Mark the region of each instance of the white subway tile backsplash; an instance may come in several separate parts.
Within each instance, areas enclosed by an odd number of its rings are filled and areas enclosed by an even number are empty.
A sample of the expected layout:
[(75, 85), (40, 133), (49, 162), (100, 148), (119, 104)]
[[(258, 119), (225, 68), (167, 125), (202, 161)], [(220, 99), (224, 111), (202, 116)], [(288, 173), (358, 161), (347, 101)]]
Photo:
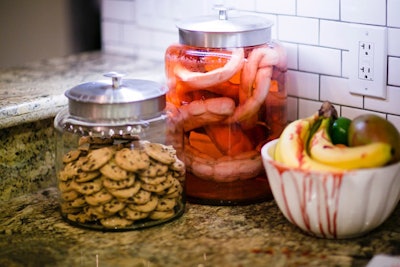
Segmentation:
[(123, 26), (123, 42), (127, 44), (133, 44), (133, 45), (146, 47), (151, 46), (154, 42), (154, 35), (151, 31), (144, 29), (135, 27), (137, 26), (135, 25), (127, 24)]
[[(225, 2), (224, 0), (226, 6), (231, 7), (232, 7), (238, 10), (255, 11), (256, 7), (256, 0), (245, 0), (247, 1), (239, 0), (226, 0)], [(224, 4), (223, 2), (222, 4)]]
[[(132, 1), (136, 2), (135, 14), (143, 16), (153, 16), (156, 2), (153, 0), (134, 0)], [(162, 1), (163, 0), (159, 1), (162, 2)]]
[(320, 45), (323, 46), (341, 49), (349, 50), (349, 44), (347, 36), (351, 24), (336, 21), (326, 20), (320, 20)]
[[(178, 35), (174, 33), (166, 32), (159, 32), (156, 34), (153, 32), (143, 28), (138, 29), (131, 25), (126, 25), (124, 28), (124, 42), (127, 44), (131, 44), (137, 47), (139, 47), (147, 51), (151, 51), (153, 52), (146, 52), (146, 55), (150, 53), (159, 55), (166, 51), (167, 48), (172, 44), (178, 42)], [(152, 55), (150, 59), (157, 59), (156, 57)], [(161, 56), (157, 60), (161, 60), (165, 57)], [(140, 56), (144, 56), (141, 53)]]
[[(159, 49), (150, 48), (146, 47), (140, 47), (137, 52), (140, 56), (140, 57), (144, 58), (148, 60), (159, 61), (164, 58), (164, 51)], [(160, 73), (158, 72), (157, 72), (158, 74)]]
[(387, 0), (387, 26), (392, 27), (400, 27), (400, 15), (399, 17), (400, 9), (400, 1), (398, 0)]
[(176, 22), (170, 19), (162, 18), (162, 17), (142, 16), (138, 16), (137, 20), (137, 24), (138, 26), (146, 29), (152, 32), (154, 32), (154, 30), (161, 31), (169, 31), (171, 32), (176, 30)]
[(256, 11), (258, 12), (273, 13), (286, 14), (291, 15), (295, 15), (296, 9), (296, 0), (286, 0), (274, 1), (256, 0)]
[(139, 48), (134, 46), (135, 45), (129, 45), (118, 43), (108, 42), (104, 42), (106, 43), (102, 43), (102, 50), (107, 51), (108, 53), (121, 55), (134, 56), (138, 55)]
[(287, 67), (290, 69), (298, 69), (298, 46), (297, 44), (289, 43), (282, 43), (287, 53)]
[(388, 84), (391, 85), (400, 86), (400, 57), (388, 57)]
[(340, 4), (341, 10), (341, 20), (344, 21), (359, 23), (379, 25), (386, 25), (386, 0), (341, 0)]
[(296, 71), (288, 71), (286, 74), (286, 86), (288, 95), (304, 98), (318, 100), (319, 98), (319, 78), (317, 74), (308, 73)]
[[(266, 19), (271, 21), (272, 22), (271, 33), (271, 38), (274, 39), (279, 39), (278, 32), (278, 19), (277, 15), (263, 14), (262, 17)], [(260, 15), (261, 14), (257, 13), (258, 16), (260, 16)]]
[[(174, 5), (172, 4), (171, 0), (150, 0), (153, 1), (154, 2), (153, 7), (153, 11), (152, 9), (151, 13), (153, 16), (154, 17), (165, 18), (169, 19), (173, 18), (175, 14), (173, 13), (174, 9)], [(140, 1), (145, 2), (150, 1), (148, 0), (137, 0)], [(140, 11), (140, 9), (137, 10)]]
[(343, 106), (341, 109), (341, 115), (350, 119), (353, 119), (358, 116), (365, 114), (372, 114), (377, 115), (383, 117), (385, 117), (385, 115), (381, 113), (375, 112), (368, 110), (359, 109), (350, 107)]
[[(102, 49), (107, 52), (132, 56), (138, 56), (163, 62), (165, 51), (169, 45), (178, 42), (177, 20), (205, 15), (217, 15), (217, 11), (212, 7), (216, 4), (222, 4), (237, 9), (228, 12), (235, 14), (258, 15), (271, 20), (274, 24), (272, 28), (272, 37), (281, 41), (287, 50), (288, 60), (288, 71), (286, 77), (286, 85), (288, 93), (288, 120), (309, 116), (319, 108), (323, 100), (331, 100), (342, 114), (352, 118), (358, 114), (373, 113), (388, 118), (400, 128), (400, 59), (400, 0), (286, 0), (276, 1), (254, 0), (217, 0), (213, 1), (203, 0), (102, 0)], [(348, 82), (350, 64), (348, 38), (349, 28), (354, 24), (367, 24), (373, 26), (386, 26), (388, 30), (388, 90), (386, 99), (371, 98), (349, 93)]]
[(279, 39), (283, 41), (293, 42), (307, 44), (314, 44), (314, 45), (318, 44), (319, 32), (318, 20), (316, 19), (299, 17), (291, 16), (278, 16)]
[(322, 18), (326, 19), (339, 20), (339, 0), (297, 0), (297, 16), (314, 17)]
[(320, 79), (321, 79), (320, 92), (320, 100), (325, 101), (327, 100), (333, 103), (337, 104), (350, 106), (362, 108), (362, 100), (363, 100), (362, 96), (351, 94), (350, 95), (348, 85), (349, 87), (348, 79), (344, 78), (335, 77), (322, 75)]
[(152, 29), (161, 30), (172, 31), (176, 28), (175, 26), (175, 22), (173, 18), (174, 9), (174, 5), (171, 5), (170, 0), (137, 0), (137, 8), (135, 9), (135, 13), (137, 20), (137, 26), (145, 28), (152, 32)]
[(340, 76), (341, 72), (341, 52), (340, 50), (321, 47), (315, 46), (299, 45), (299, 70), (336, 76)]
[(387, 99), (381, 99), (377, 98), (365, 97), (365, 104), (364, 108), (367, 109), (379, 112), (395, 114), (396, 115), (400, 115), (400, 107), (399, 103), (400, 95), (400, 88), (398, 87), (391, 86), (387, 86)]
[(152, 28), (157, 28), (160, 26), (164, 28), (166, 26), (158, 22), (166, 22), (168, 26), (166, 27), (171, 27), (168, 25), (175, 25), (176, 21), (187, 18), (209, 14), (213, 14), (218, 15), (217, 11), (213, 9), (214, 2), (210, 3), (205, 1), (187, 0), (133, 0), (137, 2), (137, 7), (135, 11), (137, 16), (141, 18), (142, 25)]
[(350, 58), (350, 53), (347, 51), (342, 51), (342, 77), (347, 78), (351, 77), (350, 76), (350, 66), (352, 66), (352, 64), (350, 64), (351, 56)]
[(298, 117), (298, 98), (290, 97), (290, 95), (287, 99), (287, 120), (289, 121), (293, 121), (297, 119)]
[(155, 41), (152, 46), (159, 50), (163, 52), (165, 52), (170, 45), (174, 44), (179, 42), (178, 33), (172, 32), (174, 33), (168, 32), (158, 32), (156, 38), (154, 38)]
[[(173, 9), (173, 14), (174, 18), (179, 20), (187, 18), (189, 18), (206, 15), (216, 15), (216, 17), (218, 13), (217, 10), (213, 9), (214, 5), (218, 4), (213, 1), (208, 1), (188, 0), (167, 0)], [(143, 0), (141, 1), (145, 1), (147, 0)], [(159, 0), (154, 0), (157, 1)]]
[(298, 117), (300, 118), (304, 118), (309, 116), (313, 114), (318, 110), (320, 109), (322, 102), (309, 100), (303, 99), (299, 99), (298, 108)]
[(396, 56), (400, 57), (400, 29), (394, 28), (388, 28), (388, 55), (392, 56)]
[(112, 0), (103, 0), (102, 3), (102, 18), (105, 19), (111, 19), (125, 21), (134, 21), (135, 19), (134, 13), (135, 7), (135, 1)]
[(122, 37), (122, 29), (121, 24), (120, 22), (116, 22), (110, 21), (112, 22), (107, 21), (103, 21), (101, 26), (101, 30), (102, 38), (103, 42), (116, 42), (121, 41)]

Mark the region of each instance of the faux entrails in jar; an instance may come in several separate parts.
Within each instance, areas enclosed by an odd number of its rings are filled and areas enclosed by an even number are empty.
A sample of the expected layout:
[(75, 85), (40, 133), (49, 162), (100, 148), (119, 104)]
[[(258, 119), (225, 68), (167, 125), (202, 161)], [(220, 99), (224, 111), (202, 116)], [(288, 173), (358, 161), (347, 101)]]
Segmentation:
[(121, 74), (113, 72), (105, 74), (107, 80), (84, 83), (72, 88), (65, 93), (69, 100), (69, 105), (56, 116), (54, 124), (58, 131), (57, 142), (56, 167), (60, 197), (60, 208), (62, 217), (72, 224), (94, 229), (107, 230), (122, 230), (137, 229), (157, 225), (171, 220), (183, 214), (185, 203), (184, 189), (185, 175), (185, 164), (180, 158), (180, 146), (174, 146), (167, 137), (167, 129), (175, 129), (180, 124), (169, 125), (171, 115), (165, 111), (166, 102), (165, 97), (167, 89), (155, 82), (136, 79), (123, 79)]
[(180, 22), (177, 26), (179, 30), (179, 43), (170, 45), (165, 54), (166, 73), (169, 90), (167, 94), (168, 108), (175, 113), (174, 122), (183, 124), (185, 162), (187, 169), (186, 193), (189, 201), (202, 204), (221, 205), (231, 205), (255, 203), (273, 198), (263, 168), (260, 152), (262, 146), (267, 142), (278, 137), (287, 123), (286, 106), (287, 95), (285, 88), (286, 54), (284, 47), (280, 43), (271, 40), (271, 22), (259, 16), (229, 15), (235, 11), (228, 11), (224, 8), (218, 8), (219, 16), (200, 17)]

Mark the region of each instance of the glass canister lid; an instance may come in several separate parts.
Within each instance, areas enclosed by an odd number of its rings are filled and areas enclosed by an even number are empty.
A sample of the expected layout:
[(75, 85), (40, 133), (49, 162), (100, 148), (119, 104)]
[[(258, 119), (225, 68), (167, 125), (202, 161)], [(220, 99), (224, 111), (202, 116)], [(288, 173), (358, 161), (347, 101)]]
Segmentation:
[(135, 119), (143, 119), (153, 117), (163, 111), (166, 104), (165, 95), (167, 91), (165, 87), (156, 82), (138, 79), (121, 79), (125, 75), (115, 72), (110, 72), (103, 75), (111, 79), (93, 82), (89, 82), (81, 84), (70, 89), (64, 93), (69, 100), (69, 113), (73, 116), (91, 120), (96, 120)]
[(177, 24), (179, 31), (179, 40), (181, 44), (199, 47), (221, 48), (234, 47), (242, 47), (260, 45), (270, 42), (271, 38), (271, 30), (272, 22), (259, 16), (237, 16), (228, 16), (228, 9), (224, 7), (219, 6), (215, 8), (219, 11), (218, 16), (204, 16), (182, 21)]

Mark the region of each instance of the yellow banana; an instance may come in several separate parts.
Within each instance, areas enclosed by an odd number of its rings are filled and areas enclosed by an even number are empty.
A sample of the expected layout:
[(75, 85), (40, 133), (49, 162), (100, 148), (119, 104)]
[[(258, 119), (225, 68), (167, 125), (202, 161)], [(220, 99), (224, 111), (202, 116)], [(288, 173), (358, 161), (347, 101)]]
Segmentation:
[(279, 140), (275, 149), (274, 159), (290, 167), (299, 168), (307, 170), (337, 171), (341, 171), (340, 169), (314, 161), (307, 153), (307, 141), (312, 127), (318, 120), (320, 118), (318, 112), (307, 118), (296, 120), (287, 125), (280, 136)]
[(309, 141), (309, 151), (311, 158), (323, 164), (326, 164), (338, 168), (346, 170), (362, 168), (369, 168), (382, 166), (389, 162), (392, 156), (391, 153), (391, 145), (381, 142), (377, 142), (365, 145), (352, 147), (340, 146), (334, 145), (331, 141), (329, 133), (330, 118), (324, 118), (321, 123), (318, 129)]
[(277, 161), (281, 163), (283, 163), (283, 160), (281, 156), (280, 149), (280, 144), (281, 138), (279, 138), (277, 143), (276, 143), (274, 152), (273, 153), (273, 158)]

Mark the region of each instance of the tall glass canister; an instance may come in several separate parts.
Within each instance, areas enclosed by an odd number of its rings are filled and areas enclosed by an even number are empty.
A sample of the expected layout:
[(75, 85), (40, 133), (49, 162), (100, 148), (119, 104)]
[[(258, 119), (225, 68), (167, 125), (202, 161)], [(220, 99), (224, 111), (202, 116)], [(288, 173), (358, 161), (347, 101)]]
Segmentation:
[(280, 43), (271, 40), (271, 22), (259, 16), (230, 15), (226, 9), (220, 7), (218, 15), (195, 18), (178, 23), (179, 35), (179, 43), (170, 45), (165, 54), (165, 67), (169, 91), (167, 95), (168, 108), (176, 114), (176, 123), (183, 124), (185, 162), (187, 169), (186, 192), (188, 201), (196, 203), (212, 205), (237, 205), (254, 203), (273, 198), (262, 165), (260, 148), (268, 141), (278, 137), (287, 123), (286, 106), (287, 97), (285, 88), (286, 54), (284, 47)]

